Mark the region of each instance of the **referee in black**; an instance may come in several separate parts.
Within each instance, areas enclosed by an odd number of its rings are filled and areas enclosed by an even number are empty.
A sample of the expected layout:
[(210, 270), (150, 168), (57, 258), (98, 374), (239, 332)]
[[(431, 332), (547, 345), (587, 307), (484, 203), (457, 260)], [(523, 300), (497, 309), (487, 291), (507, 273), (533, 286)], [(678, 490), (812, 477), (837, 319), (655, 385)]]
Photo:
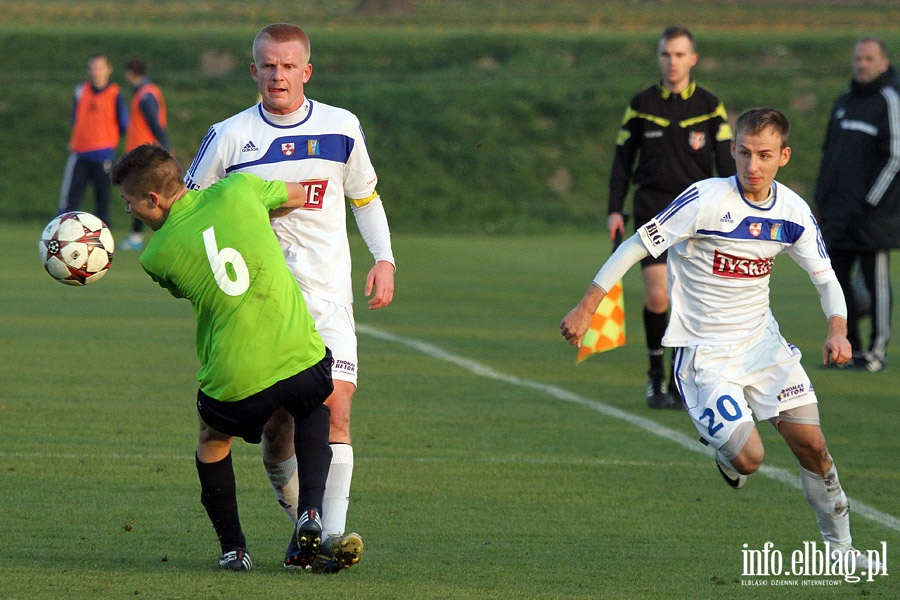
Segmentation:
[[(630, 182), (637, 186), (632, 200), (635, 230), (651, 219), (694, 182), (715, 176), (726, 177), (736, 174), (730, 151), (732, 134), (723, 103), (714, 95), (691, 80), (691, 70), (698, 60), (693, 34), (686, 27), (672, 26), (664, 30), (659, 39), (657, 56), (661, 75), (660, 82), (636, 94), (626, 109), (618, 135), (610, 179), (608, 221), (610, 240), (625, 235), (626, 212), (624, 208)], [(668, 321), (669, 301), (667, 287), (666, 252), (658, 258), (648, 257), (642, 261), (645, 301), (643, 316), (649, 360), (646, 400), (650, 408), (683, 408), (673, 379), (666, 384), (666, 371), (662, 341)]]

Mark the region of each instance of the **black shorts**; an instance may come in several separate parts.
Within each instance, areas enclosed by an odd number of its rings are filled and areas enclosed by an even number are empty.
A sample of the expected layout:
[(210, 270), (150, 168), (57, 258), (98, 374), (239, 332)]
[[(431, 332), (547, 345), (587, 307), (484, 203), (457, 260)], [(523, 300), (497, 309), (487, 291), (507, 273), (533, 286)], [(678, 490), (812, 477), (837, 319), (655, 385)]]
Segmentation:
[(242, 438), (249, 443), (258, 444), (261, 440), (264, 425), (276, 410), (283, 407), (297, 420), (303, 419), (324, 402), (333, 390), (331, 375), (332, 354), (326, 348), (326, 355), (320, 362), (255, 394), (241, 400), (232, 402), (223, 402), (214, 399), (198, 390), (197, 401), (198, 413), (205, 423), (220, 433)]
[[(640, 188), (635, 192), (633, 200), (635, 223), (635, 231), (645, 224), (667, 207), (677, 196), (669, 193), (662, 193), (642, 188)], [(648, 256), (640, 261), (643, 268), (656, 264), (665, 264), (667, 259), (667, 251), (662, 253), (659, 257)]]
[(667, 261), (667, 250), (661, 254), (657, 257), (650, 255), (640, 260), (642, 270), (652, 265), (659, 264), (665, 265)]

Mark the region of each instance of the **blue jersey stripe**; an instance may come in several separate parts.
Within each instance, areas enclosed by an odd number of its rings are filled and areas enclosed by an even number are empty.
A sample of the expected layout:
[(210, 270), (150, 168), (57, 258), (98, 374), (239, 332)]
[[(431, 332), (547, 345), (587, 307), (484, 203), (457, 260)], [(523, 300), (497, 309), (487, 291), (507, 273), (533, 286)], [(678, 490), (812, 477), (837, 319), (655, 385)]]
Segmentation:
[(189, 170), (188, 171), (188, 177), (192, 179), (195, 177), (197, 169), (207, 149), (216, 135), (215, 129), (211, 127), (202, 141), (197, 153)]
[(776, 219), (761, 219), (757, 217), (746, 217), (730, 231), (700, 229), (698, 233), (733, 239), (772, 241), (781, 242), (787, 244), (793, 244), (799, 239), (805, 230), (804, 226), (796, 222)]
[(816, 229), (816, 237), (819, 256), (823, 258), (829, 258), (825, 242), (818, 224), (816, 219), (814, 215), (810, 215)]
[(226, 173), (254, 166), (272, 164), (310, 159), (318, 159), (347, 164), (354, 147), (354, 141), (352, 137), (340, 134), (324, 134), (322, 135), (304, 135), (286, 136), (275, 139), (270, 145), (263, 156), (252, 162), (233, 164), (226, 169)]
[(660, 212), (654, 219), (660, 224), (664, 223), (685, 206), (691, 202), (699, 198), (699, 190), (695, 187), (691, 187), (672, 201), (667, 208)]

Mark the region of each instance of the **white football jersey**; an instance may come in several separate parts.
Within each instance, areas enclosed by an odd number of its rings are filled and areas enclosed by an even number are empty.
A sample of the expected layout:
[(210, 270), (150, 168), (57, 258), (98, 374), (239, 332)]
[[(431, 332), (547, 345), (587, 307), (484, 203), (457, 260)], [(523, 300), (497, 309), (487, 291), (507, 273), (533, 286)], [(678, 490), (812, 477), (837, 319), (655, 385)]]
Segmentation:
[(785, 251), (805, 270), (817, 286), (836, 279), (819, 228), (806, 202), (787, 187), (774, 181), (769, 199), (762, 207), (752, 204), (743, 197), (737, 177), (707, 179), (694, 184), (680, 195), (664, 210), (637, 231), (651, 255), (658, 256), (668, 248), (668, 282), (671, 305), (670, 321), (664, 339), (664, 346), (682, 346), (731, 344), (759, 333), (774, 321), (769, 302), (769, 280), (775, 257)]
[(307, 99), (299, 109), (289, 115), (271, 115), (258, 104), (212, 126), (203, 141), (184, 180), (190, 189), (202, 189), (235, 171), (253, 173), (267, 180), (280, 180), (302, 183), (307, 190), (307, 205), (284, 216), (272, 219), (272, 226), (285, 254), (287, 263), (305, 292), (342, 305), (352, 304), (351, 261), (347, 228), (347, 198), (361, 206), (376, 197), (377, 177), (369, 156), (359, 121), (351, 112)]

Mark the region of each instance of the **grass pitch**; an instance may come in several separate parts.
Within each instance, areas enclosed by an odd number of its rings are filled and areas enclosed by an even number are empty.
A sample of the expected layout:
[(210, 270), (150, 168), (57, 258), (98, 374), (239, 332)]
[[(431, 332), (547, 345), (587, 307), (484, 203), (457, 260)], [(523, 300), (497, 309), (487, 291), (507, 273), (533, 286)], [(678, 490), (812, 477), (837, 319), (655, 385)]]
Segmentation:
[[(777, 260), (773, 277), (774, 309), (787, 338), (802, 349), (821, 402), (824, 427), (846, 491), (856, 503), (852, 523), (858, 548), (888, 547), (889, 576), (853, 584), (833, 578), (743, 577), (742, 548), (760, 549), (769, 540), (786, 554), (820, 538), (811, 512), (792, 482), (797, 468), (785, 447), (768, 425), (761, 426), (771, 472), (754, 475), (745, 489), (735, 493), (724, 485), (684, 413), (646, 410), (642, 397), (646, 370), (640, 318), (641, 288), (636, 269), (625, 278), (629, 344), (574, 366), (574, 352), (558, 334), (558, 321), (579, 297), (609, 249), (600, 236), (468, 237), (397, 235), (394, 239), (398, 265), (396, 303), (384, 311), (368, 312), (361, 296), (366, 250), (354, 239), (362, 374), (354, 408), (355, 470), (348, 527), (363, 534), (368, 548), (361, 564), (333, 577), (283, 573), (280, 564), (291, 528), (268, 489), (257, 448), (237, 441), (234, 451), (242, 519), (255, 567), (247, 574), (216, 572), (217, 542), (199, 500), (193, 457), (196, 442), (194, 325), (189, 303), (172, 299), (141, 272), (136, 253), (117, 253), (107, 278), (83, 289), (56, 284), (39, 266), (36, 248), (41, 226), (0, 225), (0, 340), (0, 598), (257, 598), (296, 595), (365, 599), (780, 598), (896, 598), (900, 593), (896, 554), (900, 548), (897, 404), (900, 373), (897, 326), (890, 370), (879, 374), (818, 370), (825, 325), (812, 285), (786, 256)], [(800, 579), (831, 582), (812, 588)]]

